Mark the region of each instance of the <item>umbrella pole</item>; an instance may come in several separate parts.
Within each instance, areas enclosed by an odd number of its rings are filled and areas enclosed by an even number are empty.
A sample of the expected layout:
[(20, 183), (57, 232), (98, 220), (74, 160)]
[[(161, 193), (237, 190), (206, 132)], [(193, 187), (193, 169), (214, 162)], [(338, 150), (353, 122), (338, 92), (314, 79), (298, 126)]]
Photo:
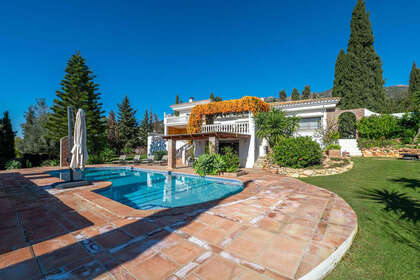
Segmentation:
[[(68, 118), (68, 137), (69, 155), (69, 159), (70, 159), (69, 163), (70, 163), (72, 156), (71, 149), (72, 151), (72, 131), (71, 127), (72, 119), (72, 109), (69, 105), (67, 108)], [(70, 177), (70, 181), (73, 182), (73, 171), (71, 167), (70, 167), (69, 171)]]

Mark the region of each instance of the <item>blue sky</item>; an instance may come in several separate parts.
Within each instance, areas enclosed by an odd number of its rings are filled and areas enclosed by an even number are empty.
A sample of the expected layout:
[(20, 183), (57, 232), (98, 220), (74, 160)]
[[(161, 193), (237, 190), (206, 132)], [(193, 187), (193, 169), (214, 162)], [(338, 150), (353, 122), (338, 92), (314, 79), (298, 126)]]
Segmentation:
[[(301, 91), (305, 85), (310, 85), (313, 91), (323, 91), (332, 87), (335, 60), (340, 48), (346, 48), (349, 36), (351, 13), (357, 0), (335, 1), (222, 1), (3, 1), (0, 10), (0, 112), (10, 110), (15, 130), (20, 130), (24, 112), (37, 98), (44, 97), (50, 106), (62, 79), (67, 59), (79, 49), (96, 76), (103, 96), (104, 109), (108, 112), (117, 109), (117, 105), (126, 94), (141, 118), (144, 110), (152, 107), (162, 119), (164, 111), (170, 112), (169, 105), (173, 103), (177, 92), (184, 101), (191, 95), (199, 99), (207, 98), (211, 91), (225, 99), (236, 98), (244, 95), (265, 96), (276, 96), (281, 89), (286, 89), (289, 95), (294, 86)], [(418, 12), (420, 8), (420, 1), (401, 0), (397, 2), (389, 0), (368, 0), (367, 5), (375, 36), (375, 48), (382, 59), (386, 85), (406, 84), (413, 59), (420, 62), (420, 45)]]

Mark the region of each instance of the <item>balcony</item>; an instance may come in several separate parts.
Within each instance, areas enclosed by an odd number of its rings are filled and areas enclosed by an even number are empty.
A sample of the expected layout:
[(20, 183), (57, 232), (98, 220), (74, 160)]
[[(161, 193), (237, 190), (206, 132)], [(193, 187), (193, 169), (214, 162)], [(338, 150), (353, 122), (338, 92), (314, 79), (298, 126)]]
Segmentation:
[(188, 122), (188, 115), (176, 116), (171, 115), (167, 115), (165, 119), (166, 119), (166, 124), (169, 125), (186, 125)]
[(242, 121), (240, 122), (231, 123), (219, 124), (203, 125), (202, 128), (202, 133), (221, 132), (244, 134), (248, 135), (250, 134), (249, 129), (249, 122), (247, 121)]

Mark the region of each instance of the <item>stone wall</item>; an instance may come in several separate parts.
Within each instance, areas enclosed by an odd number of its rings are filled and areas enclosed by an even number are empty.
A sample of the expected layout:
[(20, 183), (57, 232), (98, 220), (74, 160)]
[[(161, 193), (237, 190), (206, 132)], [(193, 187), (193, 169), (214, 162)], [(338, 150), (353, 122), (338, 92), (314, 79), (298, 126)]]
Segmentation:
[(396, 158), (400, 158), (402, 153), (416, 154), (420, 154), (420, 149), (403, 148), (385, 147), (376, 147), (366, 149), (368, 148), (361, 149), (364, 158), (365, 157), (383, 157)]
[(285, 167), (269, 168), (269, 169), (272, 173), (290, 177), (299, 178), (319, 176), (333, 175), (343, 173), (353, 168), (353, 162), (349, 162), (348, 164), (344, 166), (325, 168), (316, 169), (314, 168), (301, 168), (297, 169)]

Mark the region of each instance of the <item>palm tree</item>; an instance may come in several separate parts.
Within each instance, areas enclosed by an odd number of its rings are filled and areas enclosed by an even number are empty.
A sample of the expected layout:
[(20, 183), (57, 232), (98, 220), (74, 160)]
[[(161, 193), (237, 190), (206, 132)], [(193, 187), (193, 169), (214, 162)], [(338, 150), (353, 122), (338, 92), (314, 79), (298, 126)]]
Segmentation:
[(261, 112), (257, 114), (255, 118), (256, 130), (256, 134), (259, 138), (263, 139), (267, 139), (269, 151), (272, 151), (271, 147), (274, 146), (278, 139), (282, 137), (291, 137), (298, 127), (299, 122), (300, 118), (295, 116), (286, 116), (286, 114), (283, 110), (273, 108), (270, 112)]

